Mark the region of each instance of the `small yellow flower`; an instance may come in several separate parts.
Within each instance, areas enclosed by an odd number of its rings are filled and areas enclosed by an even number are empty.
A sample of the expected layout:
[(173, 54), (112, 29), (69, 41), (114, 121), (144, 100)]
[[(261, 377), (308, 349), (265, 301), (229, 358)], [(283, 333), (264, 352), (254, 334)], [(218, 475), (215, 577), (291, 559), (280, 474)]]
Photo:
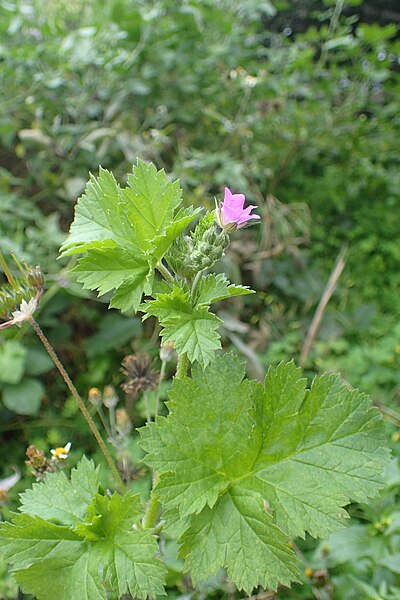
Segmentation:
[(52, 455), (52, 459), (55, 460), (64, 460), (68, 458), (69, 453), (71, 446), (71, 442), (69, 442), (64, 446), (66, 447), (58, 447), (55, 449), (51, 449), (50, 452)]

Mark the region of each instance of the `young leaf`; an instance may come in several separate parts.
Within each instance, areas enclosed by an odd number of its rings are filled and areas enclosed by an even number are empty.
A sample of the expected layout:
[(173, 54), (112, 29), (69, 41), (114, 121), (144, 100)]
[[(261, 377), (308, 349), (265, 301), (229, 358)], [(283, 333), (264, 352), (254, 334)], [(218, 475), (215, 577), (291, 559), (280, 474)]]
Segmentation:
[[(134, 496), (129, 492), (122, 496), (116, 493), (111, 497), (98, 494), (97, 474), (91, 462), (83, 459), (72, 475), (70, 483), (62, 473), (50, 476), (25, 496), (24, 507), (26, 514), (16, 515), (12, 523), (0, 523), (1, 550), (12, 565), (16, 579), (27, 593), (33, 594), (40, 600), (80, 600), (107, 599), (107, 588), (117, 593), (119, 598), (126, 593), (141, 598), (163, 594), (163, 577), (165, 569), (156, 556), (157, 548), (156, 540), (151, 530), (143, 530), (137, 526), (143, 514), (138, 495)], [(34, 499), (37, 494), (39, 508), (35, 509)], [(52, 522), (45, 519), (57, 519), (61, 524)], [(83, 505), (87, 501), (87, 505), (83, 515)]]
[(197, 306), (204, 305), (208, 306), (212, 303), (234, 296), (252, 294), (254, 291), (245, 286), (231, 284), (224, 274), (209, 274), (200, 280), (196, 293), (195, 301)]
[(153, 264), (156, 264), (164, 255), (170, 247), (173, 242), (186, 228), (193, 220), (202, 209), (193, 210), (193, 207), (179, 210), (175, 216), (173, 222), (168, 225), (163, 233), (156, 236), (151, 240), (155, 250), (152, 251)]
[(214, 352), (221, 347), (218, 334), (216, 330), (222, 321), (209, 311), (207, 306), (194, 307), (191, 303), (188, 292), (176, 285), (170, 294), (158, 294), (155, 300), (147, 302), (144, 306), (146, 314), (145, 318), (151, 315), (156, 316), (163, 328), (161, 332), (163, 342), (174, 341), (175, 348), (179, 355), (186, 352), (191, 362), (198, 361), (204, 368), (214, 357)]
[[(215, 359), (204, 372), (194, 368), (192, 379), (175, 380), (168, 405), (170, 413), (166, 419), (161, 417), (141, 430), (144, 449), (149, 453), (144, 461), (157, 471), (159, 479), (156, 490), (165, 508), (177, 512), (186, 523), (186, 531), (181, 537), (181, 550), (195, 579), (203, 578), (225, 565), (236, 584), (248, 592), (261, 581), (276, 589), (276, 570), (281, 581), (286, 582), (293, 570), (292, 557), (286, 561), (287, 572), (278, 567), (287, 536), (302, 535), (307, 531), (314, 536), (323, 536), (342, 525), (347, 514), (343, 507), (352, 500), (365, 501), (380, 489), (387, 456), (383, 423), (377, 411), (369, 405), (368, 399), (357, 391), (350, 391), (336, 375), (316, 378), (309, 392), (292, 362), (269, 369), (264, 386), (244, 379), (244, 366), (230, 354)], [(254, 548), (258, 548), (259, 557), (273, 554), (274, 558), (262, 564), (264, 580), (253, 564)], [(264, 533), (274, 523), (280, 535)], [(247, 498), (249, 514), (245, 513), (246, 502), (236, 502), (233, 498)], [(232, 523), (224, 538), (221, 523)], [(202, 540), (206, 540), (207, 553), (201, 550)], [(256, 507), (265, 502), (264, 513)], [(236, 563), (239, 546), (241, 559)]]
[(132, 174), (128, 176), (128, 187), (122, 190), (123, 203), (134, 233), (134, 243), (144, 252), (151, 250), (154, 237), (164, 233), (173, 220), (174, 213), (181, 203), (182, 199), (182, 191), (179, 186), (179, 181), (171, 182), (163, 170), (157, 171), (154, 165), (139, 160), (133, 170)]
[(62, 256), (85, 252), (91, 243), (112, 240), (117, 244), (124, 245), (132, 241), (132, 229), (121, 205), (121, 190), (112, 173), (100, 167), (99, 177), (91, 176), (84, 193), (78, 201), (75, 210), (75, 217), (71, 227), (69, 235), (61, 247)]
[(62, 256), (80, 253), (86, 253), (74, 269), (78, 276), (78, 280), (85, 288), (98, 291), (100, 295), (116, 290), (109, 306), (123, 310), (137, 310), (143, 293), (151, 294), (155, 267), (165, 254), (176, 237), (180, 235), (198, 213), (191, 208), (179, 209), (182, 193), (178, 181), (172, 183), (163, 171), (157, 171), (154, 165), (139, 161), (128, 178), (128, 187), (122, 188), (118, 185), (111, 173), (101, 168), (98, 179), (92, 176), (83, 195), (78, 201), (75, 211), (75, 218), (70, 230), (70, 234), (61, 248)]

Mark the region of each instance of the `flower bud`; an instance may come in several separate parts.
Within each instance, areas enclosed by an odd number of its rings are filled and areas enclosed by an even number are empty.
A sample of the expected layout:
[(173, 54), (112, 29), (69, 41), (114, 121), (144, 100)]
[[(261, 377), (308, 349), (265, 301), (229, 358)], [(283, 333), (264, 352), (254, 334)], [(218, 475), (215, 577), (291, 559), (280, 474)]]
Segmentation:
[(119, 400), (114, 387), (110, 385), (106, 386), (105, 386), (103, 394), (103, 404), (108, 408), (113, 408), (118, 404)]
[(99, 389), (95, 387), (91, 387), (88, 394), (88, 399), (91, 404), (97, 408), (99, 408), (102, 404), (102, 395)]
[(198, 272), (212, 267), (223, 255), (225, 250), (229, 244), (229, 237), (224, 229), (220, 229), (215, 222), (214, 212), (209, 212), (200, 220), (191, 236), (180, 236), (172, 245), (166, 258), (174, 272), (185, 277), (191, 277)]
[(159, 355), (162, 362), (171, 362), (176, 354), (174, 347), (174, 343), (172, 340), (161, 345)]
[(123, 437), (127, 437), (130, 433), (132, 429), (132, 424), (127, 411), (123, 408), (116, 410), (116, 425), (118, 433)]

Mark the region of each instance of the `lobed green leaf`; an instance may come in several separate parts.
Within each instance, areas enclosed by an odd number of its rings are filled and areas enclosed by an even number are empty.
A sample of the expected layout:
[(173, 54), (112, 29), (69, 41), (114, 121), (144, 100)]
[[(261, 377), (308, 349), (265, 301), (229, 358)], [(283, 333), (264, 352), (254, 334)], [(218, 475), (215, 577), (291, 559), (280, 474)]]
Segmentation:
[(356, 390), (350, 390), (335, 374), (315, 378), (310, 390), (292, 362), (268, 370), (264, 385), (244, 379), (244, 367), (231, 353), (214, 359), (204, 372), (197, 368), (193, 370), (193, 379), (175, 380), (170, 394), (169, 415), (141, 429), (142, 444), (147, 453), (145, 460), (159, 475), (156, 491), (173, 522), (171, 530), (180, 533), (181, 553), (186, 559), (188, 570), (197, 581), (225, 566), (236, 585), (248, 592), (260, 583), (276, 589), (278, 583), (295, 579), (294, 558), (287, 548), (288, 536), (304, 536), (306, 531), (315, 536), (323, 536), (343, 525), (347, 514), (344, 508), (350, 501), (365, 501), (376, 494), (383, 484), (382, 475), (388, 459), (383, 423), (377, 410), (371, 407), (367, 397)]
[(138, 526), (143, 515), (139, 496), (127, 492), (124, 496), (114, 493), (111, 497), (98, 493), (97, 471), (92, 462), (84, 458), (73, 472), (69, 482), (63, 473), (49, 475), (44, 482), (36, 485), (22, 496), (24, 514), (15, 515), (12, 523), (0, 523), (0, 549), (13, 567), (15, 577), (26, 593), (32, 594), (40, 600), (92, 600), (96, 598), (106, 600), (109, 588), (120, 596), (127, 593), (139, 598), (164, 594), (163, 579), (165, 568), (157, 557), (157, 542), (151, 530), (142, 529)]
[(220, 348), (220, 337), (216, 330), (222, 321), (209, 311), (207, 306), (194, 306), (190, 299), (188, 291), (176, 285), (171, 292), (158, 294), (155, 300), (146, 302), (144, 306), (145, 318), (152, 315), (157, 317), (163, 328), (161, 332), (163, 343), (173, 340), (176, 351), (180, 355), (186, 352), (191, 363), (197, 361), (204, 367), (213, 360), (215, 350)]
[(175, 240), (191, 222), (199, 211), (191, 208), (179, 209), (182, 199), (182, 192), (177, 181), (171, 182), (163, 171), (157, 171), (154, 165), (139, 160), (128, 178), (128, 186), (122, 189), (108, 170), (100, 169), (99, 178), (92, 176), (82, 197), (78, 200), (75, 210), (75, 217), (68, 237), (61, 248), (62, 256), (74, 254), (84, 254), (73, 270), (78, 276), (78, 280), (86, 289), (97, 290), (99, 295), (114, 292), (109, 306), (125, 311), (138, 309), (143, 293), (151, 295), (155, 267)]

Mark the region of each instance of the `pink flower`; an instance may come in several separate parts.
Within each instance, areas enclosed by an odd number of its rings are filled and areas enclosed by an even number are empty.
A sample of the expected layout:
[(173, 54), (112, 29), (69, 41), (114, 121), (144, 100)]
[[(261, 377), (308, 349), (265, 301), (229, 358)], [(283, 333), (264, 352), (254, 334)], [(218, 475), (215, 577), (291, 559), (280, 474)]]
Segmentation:
[(226, 231), (233, 231), (242, 228), (252, 219), (260, 219), (260, 215), (252, 214), (250, 212), (258, 206), (250, 205), (244, 209), (245, 197), (243, 194), (232, 194), (229, 188), (225, 187), (225, 193), (223, 202), (217, 210), (217, 220), (219, 225)]

